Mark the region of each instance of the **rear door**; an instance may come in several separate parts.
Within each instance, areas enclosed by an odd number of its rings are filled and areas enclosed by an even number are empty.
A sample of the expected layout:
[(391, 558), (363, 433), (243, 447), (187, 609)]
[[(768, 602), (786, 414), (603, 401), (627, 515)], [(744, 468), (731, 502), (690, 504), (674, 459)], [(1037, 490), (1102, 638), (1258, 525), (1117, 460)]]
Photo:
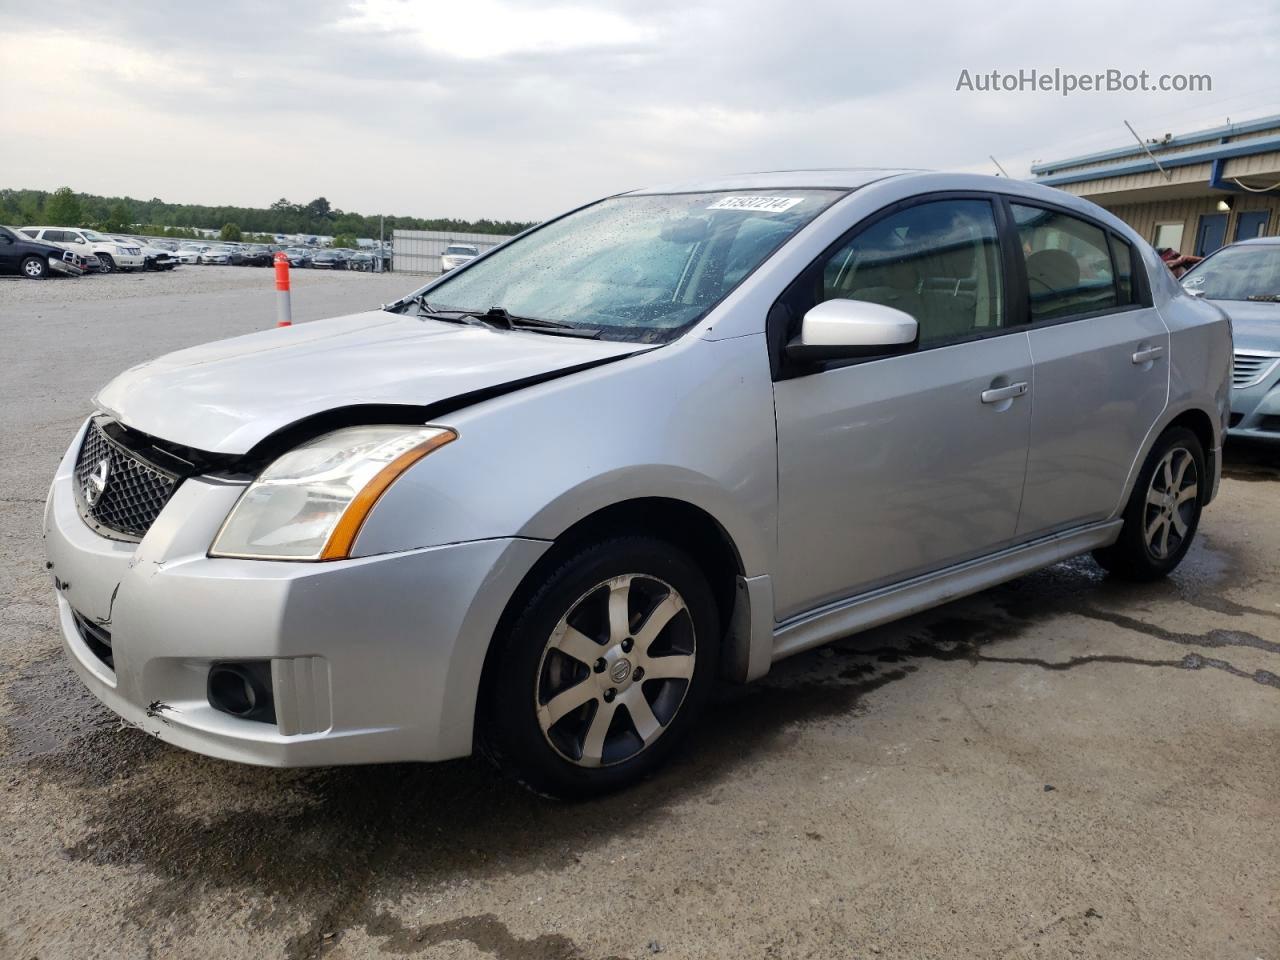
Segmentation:
[(904, 355), (789, 369), (784, 362), (775, 366), (775, 407), (779, 465), (779, 564), (774, 590), (779, 620), (820, 605), (987, 553), (1014, 539), (1029, 438), (1031, 359), (1025, 331), (1010, 326), (1006, 301), (1012, 248), (999, 242), (1000, 208), (985, 194), (922, 196), (890, 207), (856, 227), (805, 271), (780, 299), (769, 316), (771, 342), (778, 344), (794, 336), (804, 313), (818, 302), (839, 297), (880, 303), (909, 313), (920, 325), (919, 349)]
[(1118, 506), (1131, 465), (1167, 402), (1169, 333), (1150, 301), (1141, 262), (1127, 242), (1098, 223), (1052, 206), (1009, 198), (1009, 219), (1017, 233), (1028, 298), (1029, 338), (1034, 367), (1030, 454), (1018, 531), (1020, 540), (1108, 518)]

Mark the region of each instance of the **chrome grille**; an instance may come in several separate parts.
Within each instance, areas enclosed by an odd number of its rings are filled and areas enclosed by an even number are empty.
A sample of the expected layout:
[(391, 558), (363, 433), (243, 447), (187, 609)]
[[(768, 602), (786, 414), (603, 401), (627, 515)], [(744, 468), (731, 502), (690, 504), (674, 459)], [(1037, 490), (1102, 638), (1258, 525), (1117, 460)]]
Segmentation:
[[(113, 533), (128, 539), (140, 539), (153, 523), (179, 483), (178, 477), (149, 463), (110, 438), (104, 428), (110, 422), (98, 418), (90, 424), (78, 456), (74, 474), (75, 490), (81, 513), (92, 526), (109, 536)], [(99, 489), (88, 492), (92, 486)]]
[(1256, 384), (1266, 377), (1280, 360), (1280, 356), (1266, 353), (1256, 353), (1244, 351), (1236, 351), (1233, 356), (1232, 377), (1232, 386), (1237, 389), (1247, 388)]

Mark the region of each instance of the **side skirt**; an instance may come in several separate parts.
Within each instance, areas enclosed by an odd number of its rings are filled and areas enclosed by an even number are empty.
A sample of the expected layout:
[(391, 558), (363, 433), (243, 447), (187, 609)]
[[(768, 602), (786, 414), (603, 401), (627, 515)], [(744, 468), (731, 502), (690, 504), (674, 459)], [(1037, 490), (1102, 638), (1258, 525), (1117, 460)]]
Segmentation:
[(773, 662), (840, 638), (988, 588), (1038, 569), (1114, 542), (1124, 522), (1112, 520), (1043, 538), (938, 571), (829, 604), (777, 624), (773, 633)]

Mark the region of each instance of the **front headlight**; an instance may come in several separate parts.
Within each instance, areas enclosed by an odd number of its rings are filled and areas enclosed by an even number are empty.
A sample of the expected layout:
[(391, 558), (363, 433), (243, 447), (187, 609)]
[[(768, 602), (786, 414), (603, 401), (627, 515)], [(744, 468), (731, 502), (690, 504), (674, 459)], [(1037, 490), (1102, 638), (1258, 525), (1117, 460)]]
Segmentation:
[(341, 429), (305, 443), (274, 461), (242, 494), (215, 538), (210, 556), (297, 560), (328, 560), (348, 557), (363, 522), (378, 499), (398, 476), (427, 454), (457, 438), (456, 432), (448, 428), (387, 425)]

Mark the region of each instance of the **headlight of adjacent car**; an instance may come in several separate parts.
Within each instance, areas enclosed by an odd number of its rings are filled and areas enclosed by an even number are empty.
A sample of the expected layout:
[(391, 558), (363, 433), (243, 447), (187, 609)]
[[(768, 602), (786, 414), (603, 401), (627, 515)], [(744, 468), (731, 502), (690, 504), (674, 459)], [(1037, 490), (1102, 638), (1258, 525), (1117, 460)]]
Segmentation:
[(396, 478), (424, 456), (457, 438), (456, 432), (448, 428), (387, 425), (349, 428), (335, 431), (304, 444), (278, 458), (244, 491), (216, 536), (210, 556), (314, 561), (347, 558), (368, 512)]

